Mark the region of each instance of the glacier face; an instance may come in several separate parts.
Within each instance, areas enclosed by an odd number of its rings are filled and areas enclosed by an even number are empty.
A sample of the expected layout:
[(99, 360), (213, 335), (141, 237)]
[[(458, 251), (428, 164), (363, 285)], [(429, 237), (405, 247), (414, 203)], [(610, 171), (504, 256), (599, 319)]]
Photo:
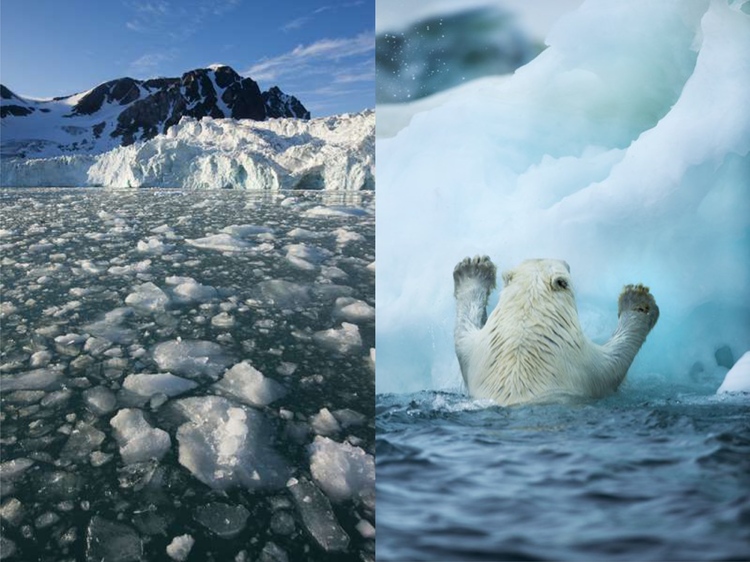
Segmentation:
[(453, 266), (466, 255), (489, 254), (502, 271), (530, 257), (564, 258), (571, 265), (583, 330), (598, 343), (608, 339), (616, 324), (616, 299), (624, 283), (642, 282), (650, 286), (662, 311), (660, 319), (630, 370), (628, 384), (659, 388), (668, 394), (680, 386), (714, 392), (726, 371), (717, 351), (728, 348), (735, 360), (750, 348), (750, 195), (746, 189), (750, 170), (750, 108), (746, 100), (750, 85), (750, 21), (747, 2), (711, 0), (622, 3), (590, 0), (558, 22), (547, 38), (548, 49), (508, 79), (485, 78), (442, 94), (438, 102), (411, 106), (417, 113), (396, 124), (380, 123), (394, 137), (377, 141), (379, 163), (377, 231), (379, 272), (377, 279), (378, 392), (401, 392), (460, 386), (460, 374), (453, 346)]
[(374, 188), (375, 165), (374, 161), (375, 115), (372, 110), (359, 113), (305, 120), (293, 119), (273, 119), (261, 121), (204, 118), (200, 120), (184, 118), (165, 133), (150, 140), (116, 148), (98, 155), (82, 154), (30, 159), (12, 158), (4, 159), (0, 176), (0, 185), (8, 187), (39, 187), (100, 186), (116, 188), (139, 187), (178, 187), (190, 189), (230, 188), (271, 190), (294, 189), (357, 190)]

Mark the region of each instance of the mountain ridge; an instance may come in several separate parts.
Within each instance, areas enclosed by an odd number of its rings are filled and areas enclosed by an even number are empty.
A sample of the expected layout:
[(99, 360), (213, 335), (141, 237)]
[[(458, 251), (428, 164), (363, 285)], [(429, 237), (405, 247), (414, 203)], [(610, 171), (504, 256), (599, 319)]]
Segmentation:
[(261, 121), (271, 118), (310, 119), (310, 113), (296, 97), (284, 93), (276, 85), (263, 93), (252, 78), (242, 77), (228, 65), (214, 65), (185, 72), (178, 78), (156, 78), (141, 80), (125, 77), (104, 82), (85, 92), (44, 100), (37, 100), (17, 95), (5, 85), (0, 85), (0, 116), (2, 120), (2, 157), (45, 157), (79, 153), (96, 154), (164, 134), (184, 117), (199, 119), (206, 117)]

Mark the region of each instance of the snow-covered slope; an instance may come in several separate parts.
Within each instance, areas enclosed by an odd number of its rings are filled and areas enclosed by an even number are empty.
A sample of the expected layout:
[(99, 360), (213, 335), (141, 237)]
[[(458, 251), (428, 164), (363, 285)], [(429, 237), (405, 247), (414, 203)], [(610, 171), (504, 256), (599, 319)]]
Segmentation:
[[(661, 385), (673, 394), (677, 385), (699, 385), (713, 393), (719, 386), (727, 366), (750, 349), (750, 103), (750, 3), (724, 0), (660, 1), (591, 0), (559, 21), (547, 38), (548, 49), (508, 79), (486, 78), (450, 91), (437, 107), (426, 107), (392, 138), (378, 140), (378, 263), (377, 292), (378, 392), (399, 392), (460, 385), (460, 374), (453, 346), (453, 266), (467, 255), (488, 254), (503, 271), (530, 257), (564, 258), (571, 266), (583, 330), (597, 342), (607, 341), (617, 322), (617, 298), (623, 284), (642, 282), (649, 285), (661, 309), (660, 319), (630, 370), (628, 381), (643, 386)], [(379, 113), (379, 122), (392, 134), (406, 121), (389, 126)], [(729, 358), (718, 362), (717, 353), (723, 348)]]
[(185, 117), (201, 118), (205, 117), (261, 120), (286, 117), (308, 119), (311, 115), (296, 98), (282, 92), (277, 86), (263, 93), (253, 79), (241, 76), (228, 66), (215, 65), (186, 72), (180, 77), (137, 80), (126, 77), (103, 83), (85, 92), (69, 96), (43, 100), (25, 98), (0, 85), (0, 115), (2, 119), (2, 134), (0, 138), (0, 152), (3, 157), (49, 157), (70, 154), (97, 154), (119, 146), (127, 146), (139, 140), (147, 140), (165, 132)]
[(374, 166), (375, 116), (373, 110), (360, 113), (307, 120), (293, 119), (271, 119), (264, 121), (204, 118), (200, 120), (186, 117), (163, 134), (150, 140), (116, 148), (99, 155), (82, 154), (49, 158), (11, 158), (3, 160), (0, 176), (0, 185), (23, 187), (47, 186), (164, 187), (198, 188), (296, 189), (357, 190), (374, 188)]

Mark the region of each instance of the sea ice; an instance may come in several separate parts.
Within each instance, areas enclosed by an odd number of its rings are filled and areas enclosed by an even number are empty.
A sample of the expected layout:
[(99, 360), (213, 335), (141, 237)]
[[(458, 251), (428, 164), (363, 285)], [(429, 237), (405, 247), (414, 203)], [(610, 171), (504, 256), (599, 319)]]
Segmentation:
[(201, 481), (215, 489), (225, 489), (239, 484), (251, 489), (264, 488), (274, 488), (282, 486), (288, 475), (288, 468), (284, 460), (270, 445), (268, 423), (260, 412), (244, 407), (239, 407), (225, 398), (214, 396), (179, 399), (174, 406), (188, 421), (178, 428), (177, 437), (179, 444), (179, 462)]
[(250, 250), (252, 246), (251, 244), (225, 233), (210, 235), (197, 239), (186, 239), (185, 242), (190, 245), (198, 248), (205, 249), (214, 250), (222, 252), (242, 252)]
[(353, 323), (360, 323), (371, 322), (375, 320), (375, 308), (363, 301), (349, 297), (340, 297), (336, 299), (334, 307), (334, 316), (342, 320)]
[(128, 344), (133, 342), (136, 336), (135, 332), (131, 329), (123, 326), (123, 324), (129, 317), (133, 315), (133, 309), (129, 307), (120, 307), (104, 314), (103, 318), (92, 323), (84, 326), (84, 330), (90, 335), (105, 339), (112, 343), (123, 344)]
[(290, 479), (286, 486), (294, 500), (303, 522), (305, 528), (322, 549), (328, 552), (338, 552), (347, 550), (349, 543), (349, 537), (339, 524), (329, 501), (316, 485), (303, 477)]
[(86, 537), (86, 562), (140, 562), (143, 558), (143, 545), (142, 540), (135, 530), (126, 524), (112, 522), (95, 514), (88, 525)]
[(303, 307), (309, 303), (310, 299), (310, 290), (308, 286), (293, 282), (280, 279), (275, 279), (271, 280), (263, 281), (258, 284), (263, 297), (281, 307), (290, 308)]
[(213, 388), (251, 406), (263, 407), (283, 397), (286, 393), (286, 389), (280, 384), (272, 379), (268, 378), (246, 361), (241, 361), (226, 372), (221, 380), (213, 385)]
[(84, 460), (94, 451), (98, 449), (105, 439), (105, 434), (86, 422), (79, 422), (71, 433), (60, 454), (60, 458), (77, 461)]
[(195, 541), (191, 535), (186, 534), (184, 535), (174, 537), (170, 543), (166, 548), (166, 551), (170, 558), (178, 562), (183, 562), (187, 559)]
[(222, 539), (230, 539), (235, 537), (240, 534), (245, 527), (250, 512), (242, 505), (230, 505), (218, 502), (213, 502), (197, 508), (195, 518), (200, 523)]
[(163, 312), (170, 301), (166, 293), (152, 282), (147, 282), (138, 287), (126, 297), (125, 303), (133, 308), (137, 311), (145, 314), (159, 312)]
[(153, 357), (161, 370), (186, 376), (190, 378), (194, 378), (204, 375), (216, 379), (224, 371), (227, 366), (233, 362), (231, 355), (220, 345), (213, 342), (197, 340), (174, 340), (157, 344), (152, 351)]
[(744, 353), (731, 369), (727, 373), (723, 382), (717, 392), (719, 393), (740, 392), (750, 392), (750, 351)]
[(156, 394), (162, 393), (169, 397), (177, 396), (186, 392), (198, 386), (196, 382), (173, 375), (170, 373), (158, 373), (156, 374), (132, 374), (127, 376), (123, 382), (123, 388), (144, 397), (150, 397)]
[(142, 411), (137, 409), (122, 409), (109, 421), (114, 430), (114, 434), (120, 448), (120, 453), (125, 464), (131, 464), (155, 459), (159, 460), (170, 450), (171, 441), (168, 433), (160, 429), (152, 427), (145, 419)]
[(0, 387), (4, 392), (16, 390), (43, 390), (52, 386), (60, 380), (62, 376), (62, 372), (52, 369), (44, 368), (42, 369), (36, 369), (23, 373), (11, 375), (4, 375), (0, 376)]
[(269, 227), (254, 225), (244, 224), (242, 225), (229, 225), (220, 230), (223, 233), (228, 234), (234, 237), (242, 238), (266, 234), (272, 234), (274, 230)]
[(317, 436), (310, 447), (310, 470), (315, 481), (331, 500), (335, 502), (340, 502), (352, 499), (361, 501), (372, 511), (375, 507), (375, 471), (374, 458), (359, 447), (355, 447), (347, 443), (339, 443), (326, 437)]
[(320, 331), (313, 333), (313, 340), (322, 347), (334, 352), (342, 354), (348, 354), (358, 351), (362, 346), (362, 342), (358, 327), (354, 324), (343, 322), (340, 329), (333, 328), (326, 330)]
[(201, 284), (190, 278), (179, 278), (183, 281), (177, 284), (173, 291), (176, 296), (182, 302), (208, 302), (218, 297), (218, 290), (211, 286)]
[(336, 435), (342, 430), (337, 420), (327, 408), (322, 408), (319, 412), (310, 418), (310, 424), (314, 431), (319, 435)]
[(109, 389), (103, 386), (98, 386), (85, 390), (82, 394), (84, 403), (89, 410), (95, 414), (100, 415), (104, 415), (112, 412), (115, 408), (117, 403), (117, 399), (114, 393)]

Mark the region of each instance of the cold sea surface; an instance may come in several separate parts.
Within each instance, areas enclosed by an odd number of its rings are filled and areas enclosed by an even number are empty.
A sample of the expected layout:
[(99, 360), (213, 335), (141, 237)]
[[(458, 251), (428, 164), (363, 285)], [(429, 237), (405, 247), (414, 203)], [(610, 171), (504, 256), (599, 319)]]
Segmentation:
[(485, 401), (474, 401), (461, 393), (425, 391), (413, 394), (378, 394), (376, 410), (377, 508), (378, 529), (377, 556), (378, 561), (427, 560), (454, 561), (487, 560), (750, 560), (750, 401), (747, 394), (729, 395), (635, 391), (631, 386), (604, 400), (579, 404), (500, 407)]
[(190, 560), (215, 561), (374, 560), (374, 195), (370, 193), (258, 193), (239, 191), (56, 189), (4, 189), (0, 191), (1, 328), (0, 371), (0, 548), (3, 560), (85, 561)]

